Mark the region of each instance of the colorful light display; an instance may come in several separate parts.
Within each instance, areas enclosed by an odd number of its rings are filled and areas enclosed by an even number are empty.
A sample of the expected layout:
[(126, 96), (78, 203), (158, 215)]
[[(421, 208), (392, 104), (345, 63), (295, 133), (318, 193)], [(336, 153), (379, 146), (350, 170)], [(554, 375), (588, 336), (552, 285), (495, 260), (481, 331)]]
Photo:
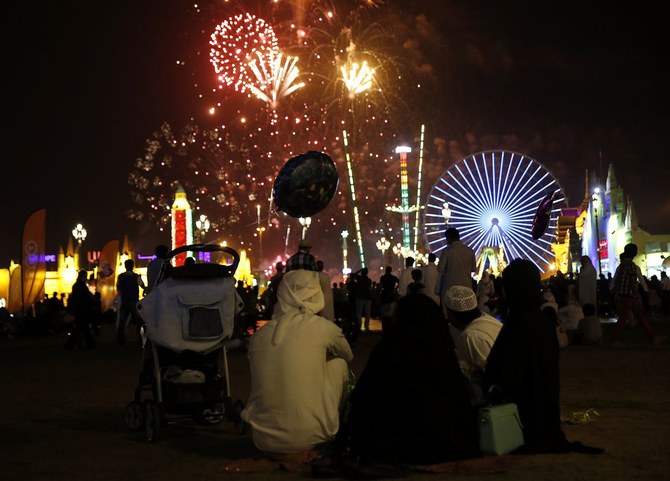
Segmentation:
[[(148, 138), (145, 151), (137, 160), (129, 177), (135, 207), (127, 213), (131, 219), (150, 220), (161, 228), (168, 228), (171, 199), (177, 182), (184, 186), (196, 216), (206, 211), (210, 220), (212, 238), (217, 232), (238, 245), (249, 243), (256, 235), (253, 212), (257, 203), (268, 201), (267, 232), (262, 235), (269, 254), (286, 250), (284, 232), (290, 228), (288, 220), (272, 208), (271, 183), (284, 160), (311, 149), (329, 153), (342, 173), (347, 169), (346, 149), (350, 168), (356, 168), (356, 206), (351, 205), (348, 196), (336, 195), (331, 207), (314, 218), (310, 230), (330, 244), (322, 248), (327, 252), (337, 249), (335, 241), (352, 216), (358, 224), (356, 236), (361, 262), (365, 262), (364, 249), (374, 247), (373, 233), (381, 224), (397, 227), (399, 219), (387, 219), (383, 206), (399, 202), (397, 167), (388, 148), (399, 134), (415, 126), (403, 89), (417, 86), (400, 66), (402, 39), (382, 20), (388, 9), (373, 4), (344, 5), (318, 0), (307, 7), (303, 23), (298, 27), (288, 14), (288, 4), (256, 5), (253, 10), (241, 2), (201, 5), (194, 11), (192, 28), (183, 35), (189, 52), (178, 61), (191, 77), (199, 105), (194, 105), (194, 120), (188, 122), (182, 134), (167, 124)], [(343, 150), (341, 134), (346, 127), (349, 146)]]
[[(531, 158), (515, 152), (503, 151), (486, 151), (466, 157), (445, 171), (430, 193), (426, 211), (426, 233), (432, 252), (440, 252), (445, 246), (444, 234), (446, 227), (444, 209), (449, 211), (449, 226), (459, 229), (462, 241), (474, 249), (478, 257), (483, 260), (502, 253), (506, 264), (517, 257), (531, 260), (542, 272), (546, 272), (555, 258), (550, 246), (556, 237), (556, 223), (558, 214), (565, 205), (563, 190), (551, 173), (543, 166)], [(531, 236), (531, 226), (538, 204), (547, 194), (555, 192), (551, 219), (546, 233), (536, 241)]]
[[(187, 198), (186, 193), (180, 185), (175, 193), (175, 197), (171, 211), (171, 249), (183, 246), (193, 244), (193, 229), (192, 210)], [(175, 256), (175, 265), (179, 266), (183, 265), (188, 253), (184, 252)]]
[(343, 139), (345, 150), (345, 154), (348, 176), (350, 190), (354, 215), (354, 219), (358, 244), (360, 260), (362, 268), (366, 265), (365, 262), (364, 250), (363, 246), (358, 208), (356, 200), (356, 193), (354, 183), (353, 169), (352, 168), (351, 160), (348, 149), (348, 138), (346, 130), (343, 130)]
[[(423, 167), (424, 147), (425, 125), (422, 124), (420, 134), (419, 159), (417, 181), (417, 195), (416, 206), (422, 206), (421, 192), (422, 184)], [(414, 233), (414, 249), (418, 251), (418, 238), (420, 225), (420, 209), (416, 210)]]
[(406, 146), (398, 146), (395, 151), (400, 157), (401, 194), (401, 207), (403, 234), (403, 246), (410, 248), (410, 238), (409, 213), (411, 212), (409, 204), (408, 168), (407, 163), (407, 154), (411, 152), (411, 148)]

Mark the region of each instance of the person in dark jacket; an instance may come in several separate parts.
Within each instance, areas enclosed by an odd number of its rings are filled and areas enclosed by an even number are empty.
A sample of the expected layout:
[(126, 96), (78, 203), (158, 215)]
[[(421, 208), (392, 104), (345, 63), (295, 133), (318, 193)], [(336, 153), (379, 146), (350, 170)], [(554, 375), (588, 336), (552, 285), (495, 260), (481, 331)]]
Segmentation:
[(411, 293), (398, 300), (396, 321), (372, 351), (366, 365), (351, 394), (347, 422), (342, 428), (340, 439), (345, 438), (353, 453), (364, 463), (430, 464), (480, 456), (476, 412), (470, 405), (467, 381), (461, 372), (454, 350), (454, 344), (440, 307), (425, 294)]
[(83, 335), (89, 349), (95, 348), (96, 344), (93, 336), (91, 332), (91, 325), (95, 314), (94, 305), (95, 300), (93, 295), (88, 288), (87, 281), (87, 272), (83, 270), (78, 273), (77, 279), (68, 298), (66, 313), (74, 316), (74, 326), (64, 347), (69, 350), (73, 350), (80, 336)]

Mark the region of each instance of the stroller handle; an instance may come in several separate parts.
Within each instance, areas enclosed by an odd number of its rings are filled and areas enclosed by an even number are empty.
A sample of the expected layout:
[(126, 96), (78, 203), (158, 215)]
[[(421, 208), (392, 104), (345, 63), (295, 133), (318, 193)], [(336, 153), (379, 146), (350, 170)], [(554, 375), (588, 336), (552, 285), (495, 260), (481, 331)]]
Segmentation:
[(177, 247), (168, 253), (168, 259), (170, 259), (181, 253), (188, 252), (224, 252), (231, 255), (233, 258), (233, 263), (231, 267), (234, 273), (239, 263), (240, 257), (238, 252), (232, 248), (227, 246), (223, 246), (216, 244), (193, 244)]

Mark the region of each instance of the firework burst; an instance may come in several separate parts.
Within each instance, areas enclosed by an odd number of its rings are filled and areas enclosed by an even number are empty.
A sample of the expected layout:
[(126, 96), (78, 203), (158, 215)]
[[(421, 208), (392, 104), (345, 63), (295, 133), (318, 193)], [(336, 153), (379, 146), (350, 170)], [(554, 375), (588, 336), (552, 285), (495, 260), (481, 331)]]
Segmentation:
[(257, 97), (270, 105), (272, 109), (276, 109), (278, 100), (291, 94), (305, 85), (304, 82), (297, 82), (299, 71), (296, 65), (298, 58), (289, 56), (284, 59), (281, 53), (272, 58), (255, 51), (257, 59), (253, 59), (247, 64), (256, 77), (256, 85), (250, 84), (247, 86)]
[(278, 53), (277, 39), (273, 30), (267, 22), (248, 13), (233, 16), (219, 24), (211, 35), (210, 46), (210, 59), (221, 85), (231, 86), (239, 92), (244, 92), (250, 84), (254, 83), (254, 78), (248, 67), (249, 62), (257, 57), (261, 58), (267, 57), (270, 62)]
[[(290, 232), (301, 232), (297, 220), (272, 211), (271, 184), (283, 164), (291, 157), (313, 149), (328, 153), (337, 164), (341, 179), (339, 191), (329, 206), (311, 221), (310, 234), (337, 243), (342, 229), (354, 230), (354, 217), (349, 185), (343, 181), (347, 172), (342, 132), (345, 128), (349, 136), (349, 162), (356, 175), (356, 193), (364, 243), (382, 229), (393, 240), (387, 229), (396, 228), (397, 216), (388, 216), (384, 206), (398, 204), (399, 181), (398, 166), (392, 152), (400, 138), (413, 138), (421, 122), (414, 122), (402, 98), (413, 98), (402, 93), (408, 81), (402, 74), (402, 37), (397, 34), (397, 26), (386, 19), (383, 7), (367, 2), (340, 2), (316, 1), (305, 4), (304, 21), (298, 23), (285, 2), (262, 6), (250, 13), (234, 14), (220, 10), (248, 8), (235, 2), (200, 7), (198, 25), (190, 32), (213, 32), (208, 40), (209, 62), (203, 62), (204, 52), (194, 50), (187, 62), (191, 67), (194, 86), (207, 117), (199, 119), (197, 132), (188, 154), (180, 155), (163, 134), (148, 139), (146, 152), (130, 175), (136, 207), (131, 216), (153, 220), (158, 226), (164, 226), (175, 183), (179, 181), (196, 204), (196, 209), (210, 217), (214, 229), (232, 231), (239, 238), (253, 239), (257, 221), (255, 214), (258, 205), (267, 206), (267, 226), (280, 227), (275, 236), (270, 229), (264, 236), (266, 253), (280, 250), (285, 251), (287, 226), (294, 225)], [(220, 139), (206, 148), (195, 148), (210, 134)], [(338, 251), (338, 245), (323, 245), (324, 251)]]

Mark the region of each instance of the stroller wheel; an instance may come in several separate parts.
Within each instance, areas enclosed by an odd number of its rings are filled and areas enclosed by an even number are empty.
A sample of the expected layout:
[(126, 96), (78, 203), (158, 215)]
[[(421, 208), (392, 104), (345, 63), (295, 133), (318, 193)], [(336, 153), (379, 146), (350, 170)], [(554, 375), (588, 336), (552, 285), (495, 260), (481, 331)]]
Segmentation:
[(131, 431), (135, 432), (140, 430), (144, 427), (145, 423), (145, 416), (144, 409), (140, 402), (136, 401), (131, 401), (126, 407), (124, 411), (124, 422), (127, 428)]
[(217, 424), (221, 422), (224, 418), (225, 413), (226, 409), (223, 403), (217, 403), (213, 409), (207, 409), (203, 410), (202, 415), (198, 417), (205, 423), (210, 424)]
[(154, 401), (148, 400), (144, 401), (145, 423), (145, 429), (147, 441), (152, 444), (157, 441), (159, 437), (162, 420), (161, 412), (158, 405)]

